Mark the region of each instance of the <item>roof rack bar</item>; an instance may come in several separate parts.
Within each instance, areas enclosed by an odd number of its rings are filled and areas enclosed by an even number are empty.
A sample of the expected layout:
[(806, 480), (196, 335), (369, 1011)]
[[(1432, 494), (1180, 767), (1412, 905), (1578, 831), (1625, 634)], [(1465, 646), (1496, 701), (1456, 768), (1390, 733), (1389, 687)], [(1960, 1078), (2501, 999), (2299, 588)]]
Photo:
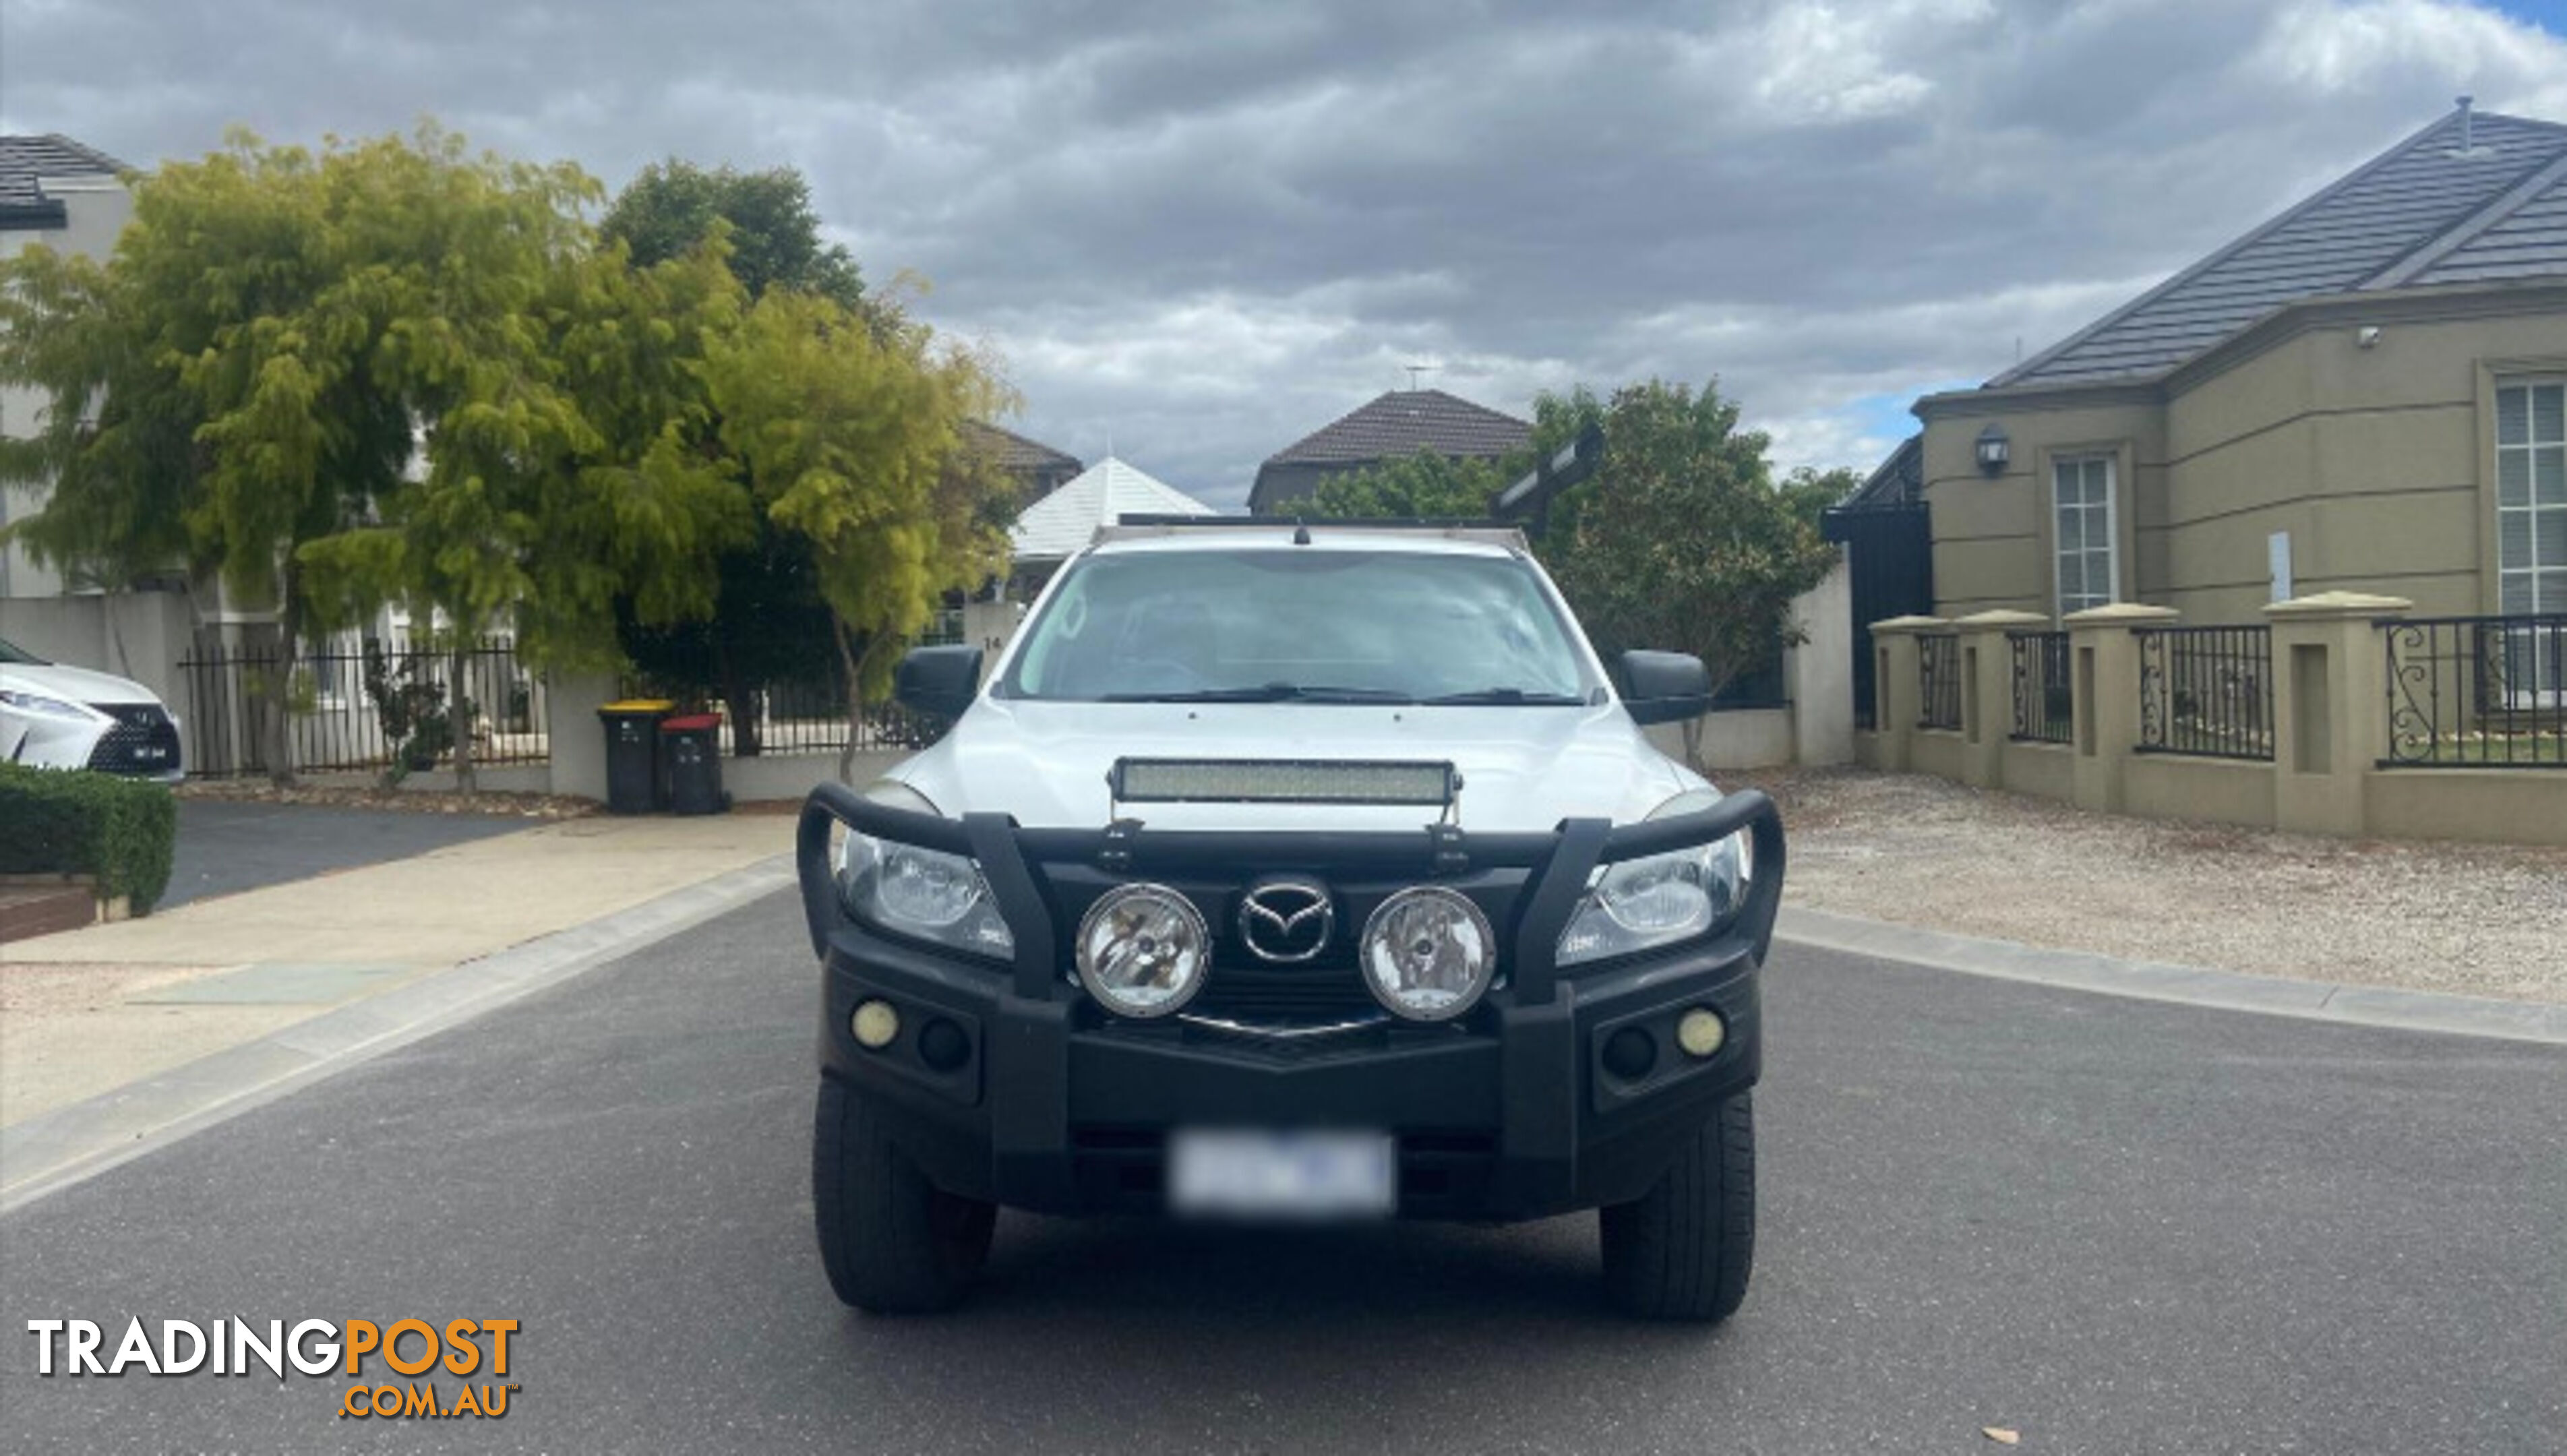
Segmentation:
[(1520, 522), (1486, 517), (1346, 517), (1286, 514), (1200, 516), (1158, 513), (1122, 513), (1116, 523), (1123, 526), (1205, 528), (1261, 527), (1270, 529), (1285, 527), (1384, 529), (1388, 528), (1500, 530), (1519, 530)]

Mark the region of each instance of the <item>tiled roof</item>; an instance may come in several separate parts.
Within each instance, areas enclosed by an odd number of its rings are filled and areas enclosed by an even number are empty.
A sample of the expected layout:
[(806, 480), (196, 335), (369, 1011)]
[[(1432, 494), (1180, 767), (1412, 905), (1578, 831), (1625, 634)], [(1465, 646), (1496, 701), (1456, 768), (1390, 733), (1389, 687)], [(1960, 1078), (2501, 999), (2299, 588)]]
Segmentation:
[(992, 450), (1002, 467), (1012, 471), (1033, 472), (1053, 468), (1080, 469), (1083, 463), (1075, 456), (986, 422), (966, 421), (963, 428), (980, 443)]
[(1212, 515), (1215, 509), (1111, 455), (1024, 509), (1011, 528), (1012, 555), (1019, 561), (1064, 559), (1089, 544), (1099, 526), (1113, 523), (1126, 513)]
[(2567, 204), (2554, 175), (2567, 160), (2567, 126), (2498, 115), (2445, 116), (2323, 190), (2084, 331), (1989, 382), (1993, 386), (2082, 384), (2152, 377), (2187, 361), (2283, 305), (2317, 295), (2484, 278), (2567, 273)]
[(40, 178), (115, 174), (128, 168), (115, 158), (60, 135), (0, 135), (0, 218), (58, 226), (62, 215), (60, 200), (47, 198), (39, 184)]
[(1525, 446), (1531, 438), (1529, 423), (1437, 390), (1390, 391), (1269, 457), (1267, 465), (1352, 463), (1394, 458), (1425, 449), (1461, 457), (1494, 457)]

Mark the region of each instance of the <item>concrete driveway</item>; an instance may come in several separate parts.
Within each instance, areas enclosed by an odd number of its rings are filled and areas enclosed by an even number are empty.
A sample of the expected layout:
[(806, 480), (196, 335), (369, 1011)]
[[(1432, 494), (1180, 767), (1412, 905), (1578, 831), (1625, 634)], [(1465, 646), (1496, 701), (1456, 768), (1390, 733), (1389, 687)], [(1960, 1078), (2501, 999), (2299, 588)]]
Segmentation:
[[(0, 1324), (21, 1347), (0, 1369), (0, 1443), (21, 1450), (351, 1448), (537, 1450), (1989, 1452), (1982, 1426), (2020, 1431), (2023, 1452), (2558, 1452), (2567, 1438), (2567, 1058), (2558, 1048), (2139, 1003), (1783, 947), (1769, 975), (1760, 1267), (1744, 1312), (1718, 1331), (1625, 1324), (1601, 1310), (1591, 1217), (1500, 1230), (1400, 1226), (1268, 1237), (1004, 1216), (988, 1287), (950, 1318), (869, 1320), (830, 1299), (813, 1253), (807, 1185), (814, 970), (790, 894), (771, 897), (532, 999), (380, 1058), (0, 1218)], [(345, 1378), (37, 1378), (26, 1319), (208, 1318), (518, 1318), (505, 1421), (341, 1422)]]
[(335, 871), (410, 857), (442, 847), (534, 827), (539, 821), (519, 817), (399, 811), (181, 798), (177, 804), (178, 825), (171, 884), (159, 908), (170, 908), (188, 901), (300, 880)]

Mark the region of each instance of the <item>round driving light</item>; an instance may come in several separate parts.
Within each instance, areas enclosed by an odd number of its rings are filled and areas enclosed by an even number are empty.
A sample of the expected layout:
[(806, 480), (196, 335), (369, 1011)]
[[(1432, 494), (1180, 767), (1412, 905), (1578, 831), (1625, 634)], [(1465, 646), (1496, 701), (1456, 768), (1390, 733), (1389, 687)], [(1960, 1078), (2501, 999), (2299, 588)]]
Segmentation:
[(851, 1031), (857, 1042), (867, 1049), (879, 1050), (889, 1045), (897, 1036), (900, 1024), (897, 1011), (886, 1001), (875, 999), (861, 1003), (851, 1017)]
[(1108, 1011), (1129, 1018), (1153, 1018), (1175, 1014), (1200, 991), (1208, 966), (1209, 935), (1201, 915), (1183, 894), (1157, 883), (1119, 886), (1098, 899), (1081, 920), (1075, 943), (1075, 961), (1081, 984)]
[(1700, 1007), (1686, 1011), (1679, 1020), (1677, 1028), (1677, 1043), (1686, 1054), (1698, 1059), (1711, 1057), (1720, 1050), (1726, 1039), (1726, 1025), (1715, 1012)]
[(1434, 886), (1417, 886), (1390, 895), (1368, 918), (1360, 942), (1360, 962), (1373, 997), (1395, 1016), (1414, 1020), (1441, 1020), (1459, 1017), (1475, 1006), (1494, 979), (1496, 939), (1486, 918), (1472, 901), (1457, 892)]

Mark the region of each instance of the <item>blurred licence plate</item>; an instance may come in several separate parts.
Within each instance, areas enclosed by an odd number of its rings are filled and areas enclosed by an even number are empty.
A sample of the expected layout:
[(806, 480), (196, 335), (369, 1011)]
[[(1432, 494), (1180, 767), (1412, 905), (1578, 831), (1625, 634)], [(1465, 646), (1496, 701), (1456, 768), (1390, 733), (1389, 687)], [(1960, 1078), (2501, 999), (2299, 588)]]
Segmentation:
[(1195, 1215), (1314, 1217), (1385, 1216), (1393, 1211), (1395, 1200), (1394, 1140), (1385, 1133), (1332, 1131), (1179, 1130), (1171, 1138), (1169, 1193), (1174, 1212)]

